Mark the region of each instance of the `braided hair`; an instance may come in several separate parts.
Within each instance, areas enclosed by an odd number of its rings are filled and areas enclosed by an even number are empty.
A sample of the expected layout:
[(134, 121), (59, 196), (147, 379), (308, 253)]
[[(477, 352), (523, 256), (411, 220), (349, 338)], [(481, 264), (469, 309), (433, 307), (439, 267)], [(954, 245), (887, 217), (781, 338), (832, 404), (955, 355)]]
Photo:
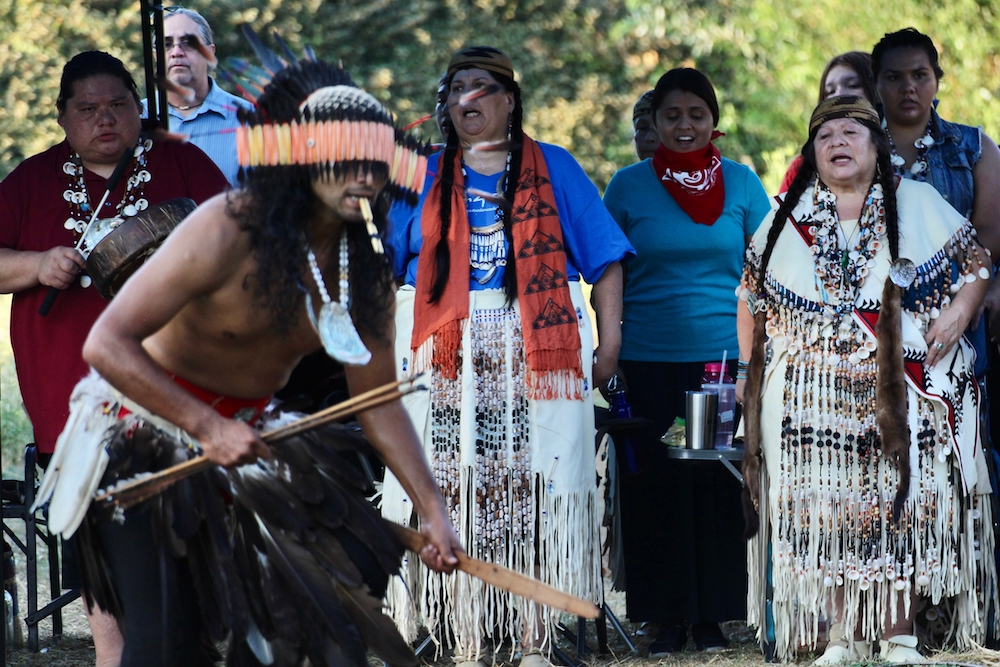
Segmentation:
[[(452, 188), (456, 186), (454, 164), (459, 148), (459, 138), (453, 124), (449, 124), (447, 140), (441, 169), (440, 236), (434, 250), (435, 270), (429, 303), (437, 303), (442, 297), (449, 278), (450, 268), (450, 249), (447, 239), (452, 221)], [(513, 207), (514, 194), (517, 190), (521, 169), (524, 143), (523, 120), (523, 111), (520, 88), (514, 79), (498, 72), (488, 71), (489, 75), (506, 91), (513, 94), (515, 103), (510, 122), (510, 162), (503, 188), (502, 200), (506, 203), (501, 206), (506, 243), (512, 247), (513, 243), (511, 218)], [(503, 287), (508, 306), (512, 304), (518, 294), (516, 275), (513, 265), (509, 265), (504, 272)], [(451, 71), (446, 80), (449, 90), (455, 72)], [(477, 47), (488, 51), (492, 47)]]
[[(894, 516), (898, 521), (910, 488), (909, 439), (901, 328), (902, 295), (900, 287), (886, 278), (876, 328), (878, 343), (876, 354), (877, 381), (876, 386), (876, 420), (883, 456), (894, 462), (899, 472), (900, 483), (894, 502)], [(746, 483), (743, 495), (744, 513), (747, 521), (745, 537), (751, 538), (760, 527), (756, 504), (759, 500), (760, 444), (761, 437), (760, 416), (765, 356), (765, 334), (767, 315), (765, 311), (757, 311), (754, 316), (753, 340), (745, 390), (746, 446), (743, 464), (743, 475)], [(802, 149), (803, 163), (773, 219), (755, 276), (758, 293), (763, 293), (768, 267), (777, 241), (791, 214), (805, 192), (819, 178), (814, 141), (819, 128), (817, 124)], [(886, 229), (886, 238), (892, 262), (899, 258), (899, 233), (895, 178), (890, 159), (891, 151), (888, 138), (876, 119), (854, 117), (869, 130), (877, 155), (875, 181), (882, 186)], [(819, 106), (841, 103), (854, 103), (861, 98), (843, 96), (828, 100)]]

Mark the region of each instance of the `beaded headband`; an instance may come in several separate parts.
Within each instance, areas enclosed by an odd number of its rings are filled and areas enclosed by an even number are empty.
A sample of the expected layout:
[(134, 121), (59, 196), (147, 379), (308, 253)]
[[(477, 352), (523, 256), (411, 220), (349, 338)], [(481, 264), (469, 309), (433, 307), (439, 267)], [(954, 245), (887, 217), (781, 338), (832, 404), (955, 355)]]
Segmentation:
[(394, 198), (414, 202), (423, 189), (426, 172), (428, 147), (396, 126), (392, 115), (375, 97), (355, 86), (344, 68), (321, 62), (309, 48), (303, 59), (296, 59), (287, 46), (281, 42), (287, 60), (270, 51), (248, 27), (244, 32), (262, 62), (263, 69), (234, 58), (227, 59), (227, 66), (239, 76), (225, 75), (256, 107), (253, 111), (240, 113), (242, 125), (236, 129), (238, 164), (245, 169), (304, 167), (315, 177), (332, 173), (339, 175), (350, 169), (365, 169), (387, 177), (386, 191)]
[(300, 106), (301, 120), (284, 123), (248, 123), (237, 128), (237, 155), (240, 166), (248, 168), (300, 165), (337, 170), (348, 163), (365, 164), (381, 163), (385, 165), (391, 185), (404, 193), (415, 195), (423, 190), (427, 160), (422, 145), (395, 128), (388, 113), (376, 99), (360, 89), (345, 85), (323, 87), (313, 92)]
[(809, 135), (812, 139), (822, 125), (831, 120), (845, 118), (860, 120), (868, 120), (874, 125), (879, 125), (879, 117), (877, 112), (871, 104), (865, 98), (856, 96), (837, 96), (826, 99), (817, 106), (812, 115), (809, 126)]

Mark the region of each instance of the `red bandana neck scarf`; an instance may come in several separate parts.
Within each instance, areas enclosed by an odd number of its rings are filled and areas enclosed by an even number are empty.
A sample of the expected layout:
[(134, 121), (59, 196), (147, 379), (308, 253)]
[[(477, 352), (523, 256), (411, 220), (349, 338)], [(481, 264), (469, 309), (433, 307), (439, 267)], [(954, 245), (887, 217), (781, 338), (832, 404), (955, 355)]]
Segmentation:
[[(571, 298), (566, 273), (566, 253), (553, 190), (542, 151), (536, 142), (525, 136), (521, 170), (511, 213), (513, 242), (511, 250), (517, 275), (518, 296), (527, 366), (528, 396), (533, 399), (582, 398), (583, 378), (578, 320)], [(434, 305), (427, 300), (435, 277), (435, 248), (440, 237), (441, 180), (436, 178), (424, 202), (421, 222), (423, 245), (418, 261), (413, 335), (410, 346), (415, 350), (415, 371), (429, 366), (450, 379), (456, 378), (460, 370), (460, 350), (463, 326), (469, 318), (469, 227), (463, 182), (456, 182), (452, 189), (452, 219), (449, 230), (450, 262), (449, 278), (441, 299)], [(460, 154), (455, 157), (454, 173), (461, 174)], [(444, 158), (442, 153), (437, 167), (440, 175)]]
[[(671, 150), (660, 144), (652, 159), (653, 170), (662, 184), (684, 212), (688, 214), (695, 223), (712, 226), (722, 214), (725, 200), (725, 191), (721, 167), (721, 155), (717, 147), (710, 141), (704, 150), (681, 153)], [(712, 139), (722, 136), (720, 132), (713, 132)]]

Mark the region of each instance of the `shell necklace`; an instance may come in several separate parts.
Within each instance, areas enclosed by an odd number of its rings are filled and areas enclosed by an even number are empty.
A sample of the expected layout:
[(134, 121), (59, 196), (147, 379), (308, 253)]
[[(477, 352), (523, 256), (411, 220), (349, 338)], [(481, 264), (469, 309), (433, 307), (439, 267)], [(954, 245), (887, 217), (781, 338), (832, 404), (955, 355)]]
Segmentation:
[(846, 313), (853, 309), (858, 291), (875, 263), (874, 256), (881, 247), (886, 229), (882, 186), (878, 183), (873, 183), (867, 195), (858, 224), (858, 237), (853, 247), (841, 247), (841, 229), (836, 207), (836, 195), (817, 177), (814, 193), (814, 206), (813, 223), (816, 229), (812, 249), (814, 257), (814, 272), (817, 286), (825, 304), (835, 312)]
[[(71, 213), (63, 225), (65, 229), (73, 231), (75, 240), (81, 235), (89, 222), (92, 215), (89, 197), (84, 177), (84, 169), (80, 155), (75, 151), (71, 151), (70, 158), (63, 164), (63, 171), (69, 178), (69, 185), (63, 194), (63, 199), (69, 204)], [(122, 199), (116, 207), (116, 215), (122, 217), (130, 217), (147, 208), (149, 204), (144, 195), (144, 188), (151, 180), (151, 175), (147, 168), (147, 154), (154, 144), (149, 138), (144, 141), (140, 139), (134, 150), (135, 159), (131, 173), (126, 183), (126, 189)]]
[[(926, 156), (928, 149), (936, 143), (932, 135), (933, 115), (929, 120), (923, 136), (914, 141), (914, 145), (918, 150), (918, 155), (908, 171), (915, 180), (923, 182), (927, 181), (928, 163)], [(882, 123), (889, 140), (891, 152), (891, 164), (896, 175), (901, 178), (906, 178), (905, 159), (897, 153), (895, 145), (884, 118)]]
[(361, 339), (351, 317), (349, 307), (349, 267), (347, 234), (345, 229), (341, 237), (339, 251), (339, 293), (337, 302), (332, 301), (313, 251), (307, 246), (307, 257), (311, 272), (323, 302), (318, 319), (314, 313), (311, 298), (307, 290), (305, 300), (309, 320), (319, 336), (325, 350), (329, 356), (346, 365), (359, 366), (367, 364), (372, 356)]

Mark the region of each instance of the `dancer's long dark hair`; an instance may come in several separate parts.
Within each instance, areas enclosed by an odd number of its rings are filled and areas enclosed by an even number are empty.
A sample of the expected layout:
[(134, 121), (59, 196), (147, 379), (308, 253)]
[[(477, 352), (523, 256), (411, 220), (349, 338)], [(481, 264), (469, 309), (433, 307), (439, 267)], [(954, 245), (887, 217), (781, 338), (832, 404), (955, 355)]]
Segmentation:
[[(498, 73), (490, 72), (491, 76), (508, 92), (513, 93), (515, 104), (511, 119), (510, 169), (502, 194), (506, 204), (503, 208), (503, 223), (507, 245), (512, 249), (504, 272), (503, 287), (508, 305), (512, 304), (518, 293), (514, 257), (511, 221), (512, 206), (521, 170), (524, 143), (523, 122), (523, 111), (520, 88), (514, 80)], [(453, 124), (449, 124), (447, 141), (441, 169), (440, 236), (434, 250), (435, 270), (429, 302), (436, 303), (441, 299), (449, 278), (451, 249), (448, 244), (448, 236), (452, 220), (451, 199), (456, 177), (454, 166), (455, 158), (459, 149), (459, 138)], [(446, 81), (449, 89), (454, 75)], [(465, 183), (459, 183), (457, 187), (464, 187)]]
[[(876, 422), (881, 439), (882, 455), (898, 467), (900, 482), (894, 502), (894, 517), (899, 518), (910, 487), (909, 441), (901, 330), (902, 293), (900, 288), (887, 278), (884, 285), (879, 317), (876, 327), (878, 342), (876, 354), (877, 377), (876, 396)], [(753, 340), (745, 390), (745, 450), (742, 469), (745, 483), (743, 495), (744, 513), (747, 521), (745, 537), (751, 538), (759, 530), (759, 517), (754, 502), (761, 501), (759, 488), (761, 431), (760, 426), (761, 394), (764, 374), (766, 311), (755, 312)], [(775, 213), (755, 277), (758, 293), (763, 296), (768, 266), (777, 240), (801, 197), (818, 175), (813, 133), (802, 149), (803, 163), (784, 200)], [(881, 184), (884, 196), (886, 236), (892, 262), (899, 258), (899, 235), (895, 177), (891, 163), (891, 148), (886, 134), (878, 124), (865, 119), (858, 119), (869, 130), (877, 153), (876, 181)]]

